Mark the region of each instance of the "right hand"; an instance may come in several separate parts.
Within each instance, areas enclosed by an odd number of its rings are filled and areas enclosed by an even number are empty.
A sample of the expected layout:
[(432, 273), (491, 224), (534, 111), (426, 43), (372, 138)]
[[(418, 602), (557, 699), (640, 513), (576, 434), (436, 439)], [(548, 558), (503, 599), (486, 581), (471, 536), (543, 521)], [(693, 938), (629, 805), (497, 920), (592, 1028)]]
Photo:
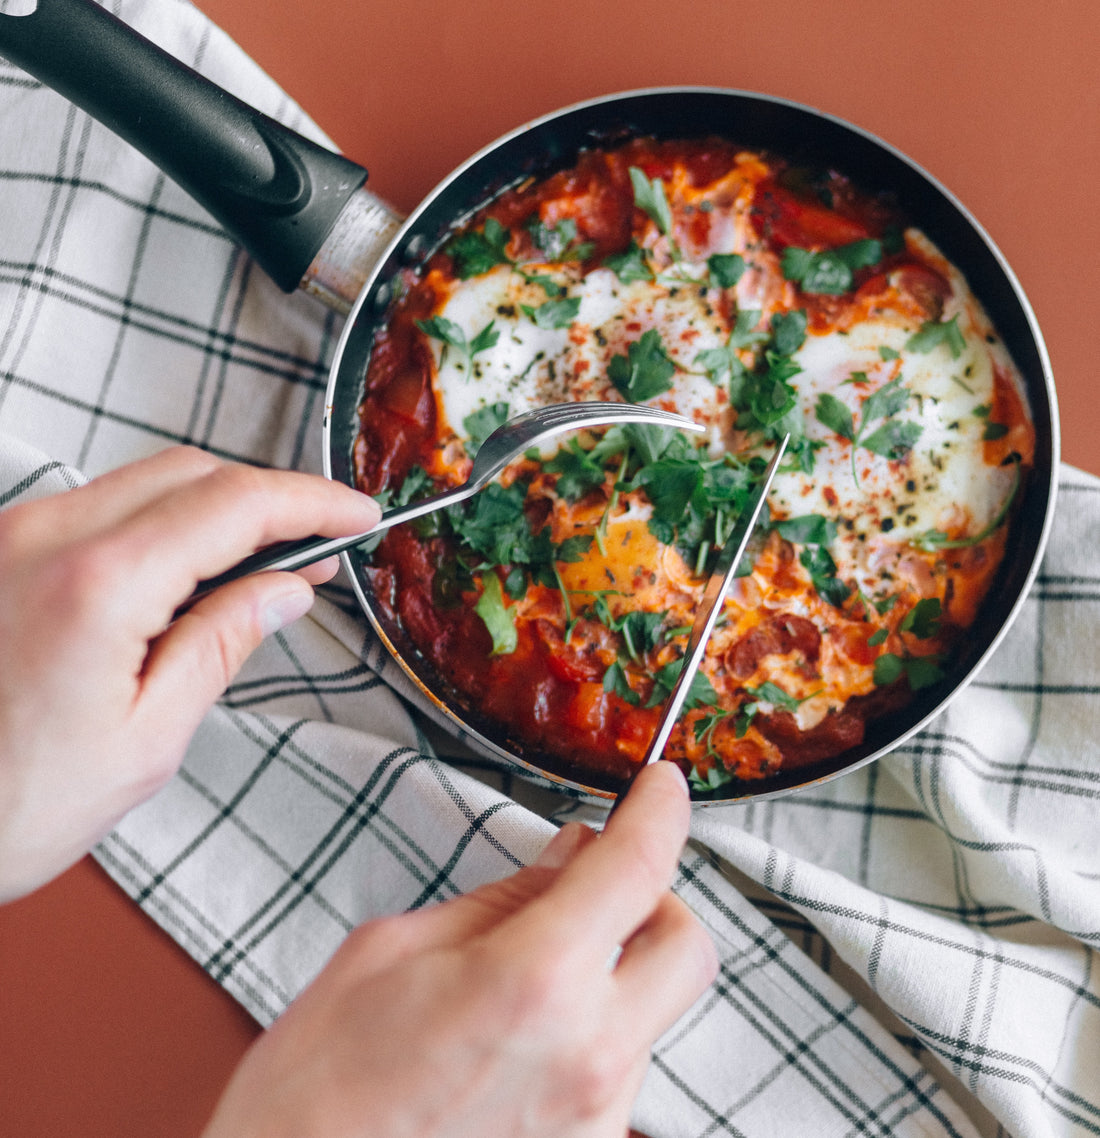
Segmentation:
[(228, 1087), (204, 1138), (539, 1138), (623, 1138), (653, 1043), (702, 993), (717, 973), (716, 951), (700, 923), (669, 889), (688, 830), (690, 807), (684, 778), (674, 766), (663, 761), (643, 771), (602, 836), (574, 823), (562, 829), (533, 867), (437, 907), (367, 923), (351, 934), (316, 981), (252, 1048)]

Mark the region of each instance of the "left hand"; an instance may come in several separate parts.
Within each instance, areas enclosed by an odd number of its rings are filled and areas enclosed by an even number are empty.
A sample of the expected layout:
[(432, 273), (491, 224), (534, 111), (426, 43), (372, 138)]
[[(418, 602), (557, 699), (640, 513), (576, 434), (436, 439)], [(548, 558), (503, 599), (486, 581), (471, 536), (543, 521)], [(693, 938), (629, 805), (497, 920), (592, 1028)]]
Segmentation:
[(717, 973), (717, 953), (704, 927), (669, 887), (688, 831), (691, 805), (683, 776), (671, 763), (659, 762), (643, 771), (601, 836), (575, 823), (557, 833), (534, 866), (463, 896), (429, 908), (368, 922), (352, 932), (316, 980), (247, 1054), (220, 1102), (204, 1138), (526, 1138), (623, 1138), (654, 1042), (702, 993)]
[(130, 809), (160, 787), (176, 770), (200, 720), (263, 637), (309, 610), (312, 586), (335, 572), (335, 559), (300, 574), (260, 573), (221, 587), (173, 622), (173, 614), (201, 580), (216, 575), (267, 543), (316, 534), (339, 536), (368, 530), (380, 515), (375, 502), (350, 488), (316, 476), (228, 464), (196, 449), (175, 448), (102, 477), (73, 491), (0, 512), (0, 902), (38, 886), (79, 858)]

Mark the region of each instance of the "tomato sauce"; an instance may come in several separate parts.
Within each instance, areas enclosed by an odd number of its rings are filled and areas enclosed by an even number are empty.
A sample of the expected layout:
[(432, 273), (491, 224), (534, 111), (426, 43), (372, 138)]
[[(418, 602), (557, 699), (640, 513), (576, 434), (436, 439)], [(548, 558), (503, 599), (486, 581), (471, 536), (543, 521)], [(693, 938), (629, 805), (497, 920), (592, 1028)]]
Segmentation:
[[(464, 702), (523, 750), (552, 755), (563, 771), (625, 777), (640, 761), (656, 727), (666, 690), (654, 679), (682, 650), (670, 642), (645, 647), (645, 677), (625, 653), (617, 610), (596, 620), (592, 608), (604, 572), (611, 611), (622, 589), (640, 590), (645, 576), (670, 598), (668, 623), (690, 624), (703, 579), (671, 549), (626, 581), (614, 562), (560, 566), (557, 587), (544, 576), (530, 581), (521, 597), (511, 595), (509, 566), (483, 567), (457, 556), (454, 539), (405, 526), (387, 532), (367, 569), (376, 598)], [(772, 531), (714, 643), (706, 670), (720, 703), (688, 710), (666, 752), (699, 777), (754, 779), (835, 756), (861, 743), (869, 717), (893, 711), (910, 697), (903, 679), (869, 679), (887, 652), (903, 672), (918, 658), (937, 661), (976, 613), (1004, 550), (1004, 527), (986, 541), (945, 553), (903, 549), (889, 568), (890, 604), (872, 604), (854, 584), (822, 599), (803, 552)], [(506, 262), (518, 266), (539, 262), (538, 228), (571, 233), (581, 272), (629, 252), (645, 234), (647, 256), (676, 245), (707, 251), (718, 240), (736, 202), (744, 206), (758, 249), (776, 265), (791, 246), (816, 252), (872, 241), (881, 251), (872, 264), (857, 264), (841, 294), (801, 293), (788, 281), (764, 294), (804, 311), (809, 333), (846, 327), (883, 306), (912, 314), (915, 324), (939, 320), (953, 288), (939, 268), (898, 238), (904, 222), (893, 201), (862, 193), (840, 174), (812, 174), (772, 158), (748, 155), (724, 140), (668, 142), (640, 139), (616, 149), (584, 152), (573, 168), (503, 193), (473, 220), (471, 230), (495, 221), (507, 233)], [(464, 481), (470, 462), (432, 382), (437, 363), (423, 330), (454, 284), (459, 267), (449, 245), (403, 282), (403, 294), (376, 340), (370, 361), (354, 454), (358, 484), (371, 495), (396, 490), (416, 466), (442, 485)], [(998, 372), (989, 417), (999, 428), (984, 444), (986, 463), (1028, 462), (1035, 439), (1024, 400), (1010, 374)], [(654, 210), (639, 202), (631, 168), (674, 189), (678, 206), (674, 232), (654, 232)], [(488, 573), (496, 574), (515, 638), (502, 650), (476, 610)], [(613, 472), (563, 515), (568, 521), (620, 507), (621, 486)], [(537, 528), (557, 526), (551, 478), (544, 498), (530, 489), (526, 510)], [(822, 698), (822, 675), (831, 669), (846, 695), (807, 720), (799, 708)], [(913, 637), (914, 615), (921, 601), (935, 601), (939, 618), (928, 636)], [(729, 290), (714, 298), (713, 310), (732, 323), (735, 305)], [(511, 476), (541, 487), (547, 476), (538, 463)], [(693, 326), (677, 333), (681, 350), (688, 353), (701, 332)], [(643, 323), (633, 319), (623, 328), (629, 342), (643, 334)], [(770, 679), (779, 667), (789, 690), (778, 692)]]

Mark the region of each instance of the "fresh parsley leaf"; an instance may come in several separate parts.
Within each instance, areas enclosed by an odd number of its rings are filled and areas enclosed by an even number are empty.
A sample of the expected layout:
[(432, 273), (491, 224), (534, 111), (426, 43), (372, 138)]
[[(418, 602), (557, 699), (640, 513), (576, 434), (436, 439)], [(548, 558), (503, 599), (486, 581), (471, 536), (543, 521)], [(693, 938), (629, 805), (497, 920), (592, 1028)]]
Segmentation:
[(808, 514), (775, 522), (772, 527), (784, 538), (793, 543), (805, 545), (828, 545), (837, 537), (837, 527), (835, 522), (825, 516), (817, 514)]
[[(680, 657), (671, 661), (658, 670), (654, 678), (654, 688), (646, 705), (651, 708), (667, 700), (676, 684), (684, 665), (684, 658)], [(717, 704), (718, 696), (710, 680), (701, 669), (697, 669), (690, 682), (688, 692), (683, 705), (684, 712), (700, 706), (712, 706)]]
[(654, 273), (649, 264), (644, 251), (633, 239), (627, 249), (620, 253), (608, 255), (603, 264), (617, 274), (623, 284), (641, 280), (649, 281), (654, 279)]
[(555, 561), (567, 563), (573, 563), (581, 561), (594, 541), (591, 534), (577, 534), (565, 539), (561, 542), (554, 545), (552, 554)]
[(923, 656), (901, 656), (891, 653), (883, 653), (876, 659), (873, 672), (874, 683), (879, 686), (886, 686), (895, 682), (904, 675), (910, 689), (915, 692), (935, 684), (944, 678), (942, 667), (942, 657), (937, 655)]
[(415, 320), (418, 329), (427, 335), (459, 350), (465, 353), (467, 349), (466, 337), (460, 325), (444, 317), (438, 315), (422, 320)]
[[(855, 452), (857, 447), (862, 447), (874, 453), (893, 460), (900, 460), (909, 453), (924, 430), (920, 424), (909, 421), (897, 421), (893, 417), (905, 407), (911, 395), (910, 390), (903, 385), (900, 377), (896, 377), (871, 394), (863, 403), (860, 428), (856, 429), (851, 411), (843, 401), (828, 393), (822, 393), (815, 407), (816, 419), (852, 443), (852, 473), (858, 485), (859, 479), (856, 471)], [(875, 430), (869, 430), (870, 424), (880, 419), (887, 420)]]
[(827, 601), (838, 608), (847, 600), (851, 593), (850, 587), (836, 575), (837, 566), (829, 551), (823, 546), (815, 546), (803, 550), (800, 556), (800, 562), (809, 573), (813, 584), (818, 593)]
[(808, 249), (796, 246), (787, 246), (783, 251), (781, 258), (781, 270), (786, 280), (802, 281), (814, 262), (815, 253)]
[(773, 317), (771, 327), (775, 351), (779, 354), (789, 356), (794, 354), (802, 345), (805, 340), (807, 325), (807, 316), (805, 310), (793, 310), (786, 313), (777, 314)]
[(523, 305), (522, 310), (540, 329), (549, 330), (568, 327), (576, 318), (581, 304), (581, 297), (565, 297), (549, 300), (536, 307)]
[(830, 393), (824, 393), (819, 396), (815, 409), (815, 415), (817, 420), (843, 438), (854, 443), (856, 437), (852, 412), (844, 402)]
[(873, 678), (876, 686), (887, 686), (897, 681), (905, 671), (905, 664), (903, 658), (893, 653), (882, 653), (875, 660), (873, 671)]
[(708, 755), (716, 759), (719, 758), (714, 742), (714, 734), (718, 725), (733, 712), (729, 710), (716, 707), (701, 716), (693, 723), (693, 730), (696, 740), (701, 743), (705, 743)]
[(535, 551), (534, 536), (524, 508), (527, 487), (521, 480), (506, 488), (497, 483), (491, 483), (467, 502), (448, 508), (446, 514), (455, 536), (472, 552), (480, 557), (484, 566), (509, 565), (514, 563), (529, 564), (534, 558)]
[(756, 310), (739, 310), (726, 344), (722, 347), (700, 351), (693, 362), (704, 369), (712, 381), (718, 385), (727, 374), (732, 382), (743, 379), (746, 369), (736, 354), (738, 350), (754, 346), (769, 339), (768, 334), (755, 329), (761, 314)]
[(495, 346), (499, 339), (499, 331), (494, 328), (495, 321), (491, 321), (470, 341), (468, 355), (472, 357)]
[(938, 633), (942, 614), (942, 607), (939, 598), (934, 597), (920, 599), (909, 611), (901, 621), (899, 627), (902, 632), (911, 632), (917, 639), (930, 639)]
[(505, 251), (510, 238), (510, 232), (493, 218), (488, 218), (480, 231), (471, 230), (459, 234), (448, 243), (445, 250), (453, 259), (456, 273), (462, 280), (486, 273), (498, 264), (511, 262)]
[(704, 472), (697, 460), (671, 458), (659, 460), (642, 467), (631, 486), (644, 488), (654, 508), (648, 527), (664, 544), (671, 545), (675, 543), (677, 527), (681, 524), (689, 506), (696, 497), (704, 495)]
[(489, 571), (480, 576), (482, 592), (475, 606), (475, 610), (482, 620), (490, 634), (492, 641), (491, 655), (512, 654), (518, 645), (518, 636), (515, 623), (515, 610), (505, 605), (501, 583), (495, 571)]
[(672, 376), (675, 372), (675, 365), (666, 353), (658, 329), (649, 329), (636, 341), (629, 344), (627, 356), (617, 355), (610, 358), (608, 365), (608, 375), (615, 387), (626, 400), (633, 402), (644, 402), (670, 389)]
[(1009, 427), (1004, 424), (991, 421), (986, 422), (983, 434), (983, 441), (995, 441), (1007, 435), (1009, 431)]
[(463, 353), (472, 367), (472, 360), (474, 356), (495, 346), (499, 339), (499, 331), (495, 329), (495, 321), (490, 321), (469, 343), (461, 326), (445, 317), (437, 315), (424, 320), (415, 320), (416, 327), (429, 336), (440, 341), (446, 346), (455, 348)]
[(878, 354), (883, 361), (892, 361), (900, 358), (900, 353), (888, 346), (881, 344), (878, 348)]
[(831, 251), (815, 252), (795, 247), (789, 247), (784, 250), (781, 262), (781, 268), (786, 279), (798, 282), (805, 293), (839, 295), (849, 290), (852, 284), (852, 271)]
[(391, 504), (395, 507), (402, 507), (429, 495), (435, 491), (435, 486), (431, 477), (424, 468), (418, 465), (414, 465), (409, 472), (396, 493), (392, 497)]
[(592, 451), (583, 449), (576, 439), (570, 439), (545, 465), (546, 470), (559, 475), (555, 488), (558, 494), (567, 502), (574, 502), (605, 482), (604, 466), (593, 458)]
[(498, 401), (480, 408), (463, 419), (463, 428), (467, 436), (465, 447), (468, 456), (473, 458), (486, 438), (495, 430), (506, 422), (509, 414), (509, 403)]
[(883, 258), (884, 250), (883, 243), (876, 239), (870, 238), (854, 241), (835, 248), (833, 252), (846, 266), (853, 270), (876, 265)]
[(903, 385), (900, 377), (896, 377), (870, 395), (863, 404), (862, 415), (864, 424), (877, 419), (893, 416), (905, 408), (911, 395), (910, 390)]
[(534, 273), (528, 273), (517, 267), (516, 270), (526, 283), (540, 287), (549, 299), (563, 295), (565, 290), (554, 278), (546, 274)]
[(768, 333), (757, 329), (761, 314), (760, 310), (748, 309), (740, 309), (737, 314), (734, 327), (730, 335), (728, 343), (731, 348), (740, 349), (754, 346), (768, 340)]
[(706, 260), (711, 279), (719, 288), (731, 288), (735, 286), (745, 271), (745, 260), (740, 254), (713, 254)]
[(719, 762), (706, 769), (705, 774), (700, 774), (694, 765), (690, 771), (688, 777), (689, 782), (693, 789), (703, 792), (716, 790), (734, 781), (734, 776), (723, 766)]
[(940, 322), (932, 321), (923, 323), (919, 331), (910, 336), (906, 343), (906, 348), (926, 354), (942, 344), (948, 348), (953, 359), (959, 359), (966, 347), (965, 338), (958, 326), (958, 315), (949, 320)]
[(606, 692), (616, 695), (632, 706), (640, 705), (641, 697), (631, 687), (626, 671), (621, 662), (616, 660), (605, 671), (603, 679), (603, 687)]
[(788, 357), (769, 350), (765, 352), (766, 370), (755, 378), (748, 393), (748, 406), (759, 425), (766, 427), (776, 423), (796, 406), (797, 394), (786, 381), (803, 370)]
[(740, 378), (744, 373), (744, 367), (728, 344), (726, 346), (700, 351), (692, 362), (704, 370), (713, 383), (719, 385), (726, 376)]
[(909, 421), (902, 422), (890, 420), (870, 434), (859, 438), (859, 445), (874, 453), (892, 460), (900, 460), (909, 454), (924, 429), (920, 424)]
[(795, 712), (804, 700), (791, 696), (772, 681), (765, 681), (758, 688), (746, 687), (745, 690), (755, 701), (767, 703), (787, 711)]
[(564, 218), (552, 227), (547, 225), (535, 214), (525, 225), (536, 246), (548, 262), (558, 262), (584, 260), (591, 255), (594, 246), (592, 242), (575, 243), (577, 236), (577, 224), (574, 218)]
[(911, 690), (915, 692), (934, 685), (943, 679), (945, 674), (941, 666), (943, 657), (937, 655), (909, 657), (906, 661), (906, 676)]
[(631, 610), (618, 619), (608, 621), (609, 627), (622, 636), (627, 655), (636, 663), (642, 663), (645, 656), (662, 642), (665, 622), (665, 613), (657, 611)]
[(671, 236), (672, 226), (672, 218), (663, 183), (659, 178), (649, 179), (639, 167), (631, 166), (629, 172), (633, 187), (635, 204), (653, 220), (660, 232), (666, 236)]
[(786, 279), (798, 282), (804, 292), (812, 294), (839, 295), (849, 291), (853, 286), (855, 270), (876, 264), (883, 257), (882, 243), (874, 239), (864, 239), (831, 249), (817, 252), (795, 246), (785, 247), (781, 260), (781, 268)]

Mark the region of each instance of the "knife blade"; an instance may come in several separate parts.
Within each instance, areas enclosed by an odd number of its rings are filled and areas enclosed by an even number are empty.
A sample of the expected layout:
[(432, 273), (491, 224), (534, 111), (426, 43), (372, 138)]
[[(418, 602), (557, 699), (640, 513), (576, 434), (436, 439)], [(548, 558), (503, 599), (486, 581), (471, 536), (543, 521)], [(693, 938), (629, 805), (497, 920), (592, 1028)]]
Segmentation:
[(609, 812), (609, 817), (622, 801), (641, 769), (660, 759), (689, 692), (691, 684), (705, 654), (707, 643), (720, 614), (728, 591), (758, 520), (771, 485), (790, 438), (788, 433), (780, 442), (765, 471), (764, 476), (754, 489), (717, 557), (703, 594), (691, 631), (682, 667), (640, 767), (632, 773), (618, 794)]

